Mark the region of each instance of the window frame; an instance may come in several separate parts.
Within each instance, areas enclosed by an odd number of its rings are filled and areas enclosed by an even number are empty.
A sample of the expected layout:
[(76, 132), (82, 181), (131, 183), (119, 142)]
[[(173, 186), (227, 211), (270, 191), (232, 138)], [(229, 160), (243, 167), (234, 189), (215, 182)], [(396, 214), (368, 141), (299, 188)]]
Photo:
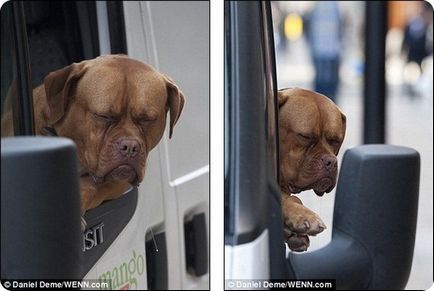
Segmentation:
[(12, 106), (13, 123), (14, 135), (34, 135), (35, 131), (34, 127), (33, 106), (33, 99), (30, 74), (30, 60), (29, 49), (25, 19), (23, 2), (19, 1), (11, 1), (13, 14), (13, 32), (15, 44), (15, 56), (17, 75), (17, 96), (11, 100)]

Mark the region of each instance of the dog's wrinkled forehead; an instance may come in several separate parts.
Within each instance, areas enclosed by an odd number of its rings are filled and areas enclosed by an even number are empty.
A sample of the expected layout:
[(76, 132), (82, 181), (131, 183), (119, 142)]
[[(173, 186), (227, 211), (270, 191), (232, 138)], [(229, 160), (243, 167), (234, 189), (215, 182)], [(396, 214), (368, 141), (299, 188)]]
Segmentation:
[(126, 58), (96, 58), (88, 68), (77, 86), (77, 99), (87, 102), (89, 108), (98, 108), (103, 111), (117, 113), (121, 111), (130, 104), (134, 105), (138, 111), (143, 111), (145, 107), (148, 110), (160, 110), (165, 108), (167, 93), (166, 84), (161, 74), (149, 66), (140, 62)]
[[(345, 116), (335, 104), (330, 99), (325, 96), (315, 92), (297, 88), (295, 89), (290, 89), (279, 92), (280, 111), (281, 113), (280, 126), (289, 130), (296, 130), (302, 133), (309, 133), (318, 134), (321, 132), (309, 132), (313, 130), (322, 131), (338, 132), (343, 135), (345, 131), (345, 126), (346, 120)], [(300, 118), (300, 116), (305, 116), (309, 118)]]

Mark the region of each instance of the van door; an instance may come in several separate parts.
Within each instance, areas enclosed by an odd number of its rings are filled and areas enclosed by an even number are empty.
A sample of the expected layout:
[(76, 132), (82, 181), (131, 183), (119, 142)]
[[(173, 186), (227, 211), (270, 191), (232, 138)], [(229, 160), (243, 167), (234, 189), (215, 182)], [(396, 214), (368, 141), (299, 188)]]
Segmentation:
[[(209, 227), (209, 78), (204, 76), (209, 76), (209, 2), (144, 2), (124, 2), (125, 23), (127, 35), (128, 54), (152, 65), (172, 78), (181, 89), (186, 97), (186, 103), (179, 122), (175, 127), (173, 136), (170, 140), (166, 131), (160, 144), (154, 149), (155, 161), (160, 166), (162, 194), (159, 198), (163, 200), (163, 216), (167, 242), (168, 288), (191, 289), (204, 289), (209, 287)], [(148, 190), (143, 189), (142, 195), (149, 195)], [(149, 168), (155, 166), (149, 162)], [(176, 21), (166, 21), (169, 19), (176, 19)], [(143, 183), (145, 188), (148, 183)]]

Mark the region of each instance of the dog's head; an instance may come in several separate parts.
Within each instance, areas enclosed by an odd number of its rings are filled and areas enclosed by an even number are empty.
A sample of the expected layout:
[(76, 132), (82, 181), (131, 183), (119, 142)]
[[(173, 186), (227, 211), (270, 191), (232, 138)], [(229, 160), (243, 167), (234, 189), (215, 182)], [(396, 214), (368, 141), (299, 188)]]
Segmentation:
[(126, 180), (132, 184), (137, 184), (143, 180), (146, 161), (149, 151), (157, 145), (161, 138), (165, 129), (167, 112), (170, 111), (170, 136), (183, 108), (185, 98), (175, 83), (168, 77), (158, 72), (150, 66), (122, 55), (110, 55), (74, 64), (49, 74), (44, 81), (46, 96), (46, 105), (44, 111), (47, 124), (55, 128), (59, 135), (71, 138), (77, 145), (81, 166), (92, 176), (97, 184), (106, 181)]
[(282, 190), (294, 194), (309, 189), (313, 189), (317, 195), (321, 196), (326, 192), (330, 192), (336, 184), (338, 163), (336, 157), (344, 139), (346, 127), (346, 117), (332, 101), (325, 96), (312, 91), (297, 88), (280, 90), (278, 94), (279, 106), (279, 138), (280, 172), (279, 183)]

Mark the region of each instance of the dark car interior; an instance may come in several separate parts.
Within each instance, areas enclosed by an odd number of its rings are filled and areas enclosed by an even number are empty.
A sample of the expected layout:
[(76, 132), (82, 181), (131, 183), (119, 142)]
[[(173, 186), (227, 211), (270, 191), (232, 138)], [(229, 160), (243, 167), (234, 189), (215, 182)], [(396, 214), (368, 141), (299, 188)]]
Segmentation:
[(98, 37), (96, 11), (95, 1), (70, 2), (68, 1), (30, 1), (24, 3), (24, 8), (29, 45), (32, 73), (31, 71), (33, 88), (42, 83), (44, 76), (49, 72), (63, 67), (74, 62), (78, 62), (82, 60), (96, 57), (99, 53)]

